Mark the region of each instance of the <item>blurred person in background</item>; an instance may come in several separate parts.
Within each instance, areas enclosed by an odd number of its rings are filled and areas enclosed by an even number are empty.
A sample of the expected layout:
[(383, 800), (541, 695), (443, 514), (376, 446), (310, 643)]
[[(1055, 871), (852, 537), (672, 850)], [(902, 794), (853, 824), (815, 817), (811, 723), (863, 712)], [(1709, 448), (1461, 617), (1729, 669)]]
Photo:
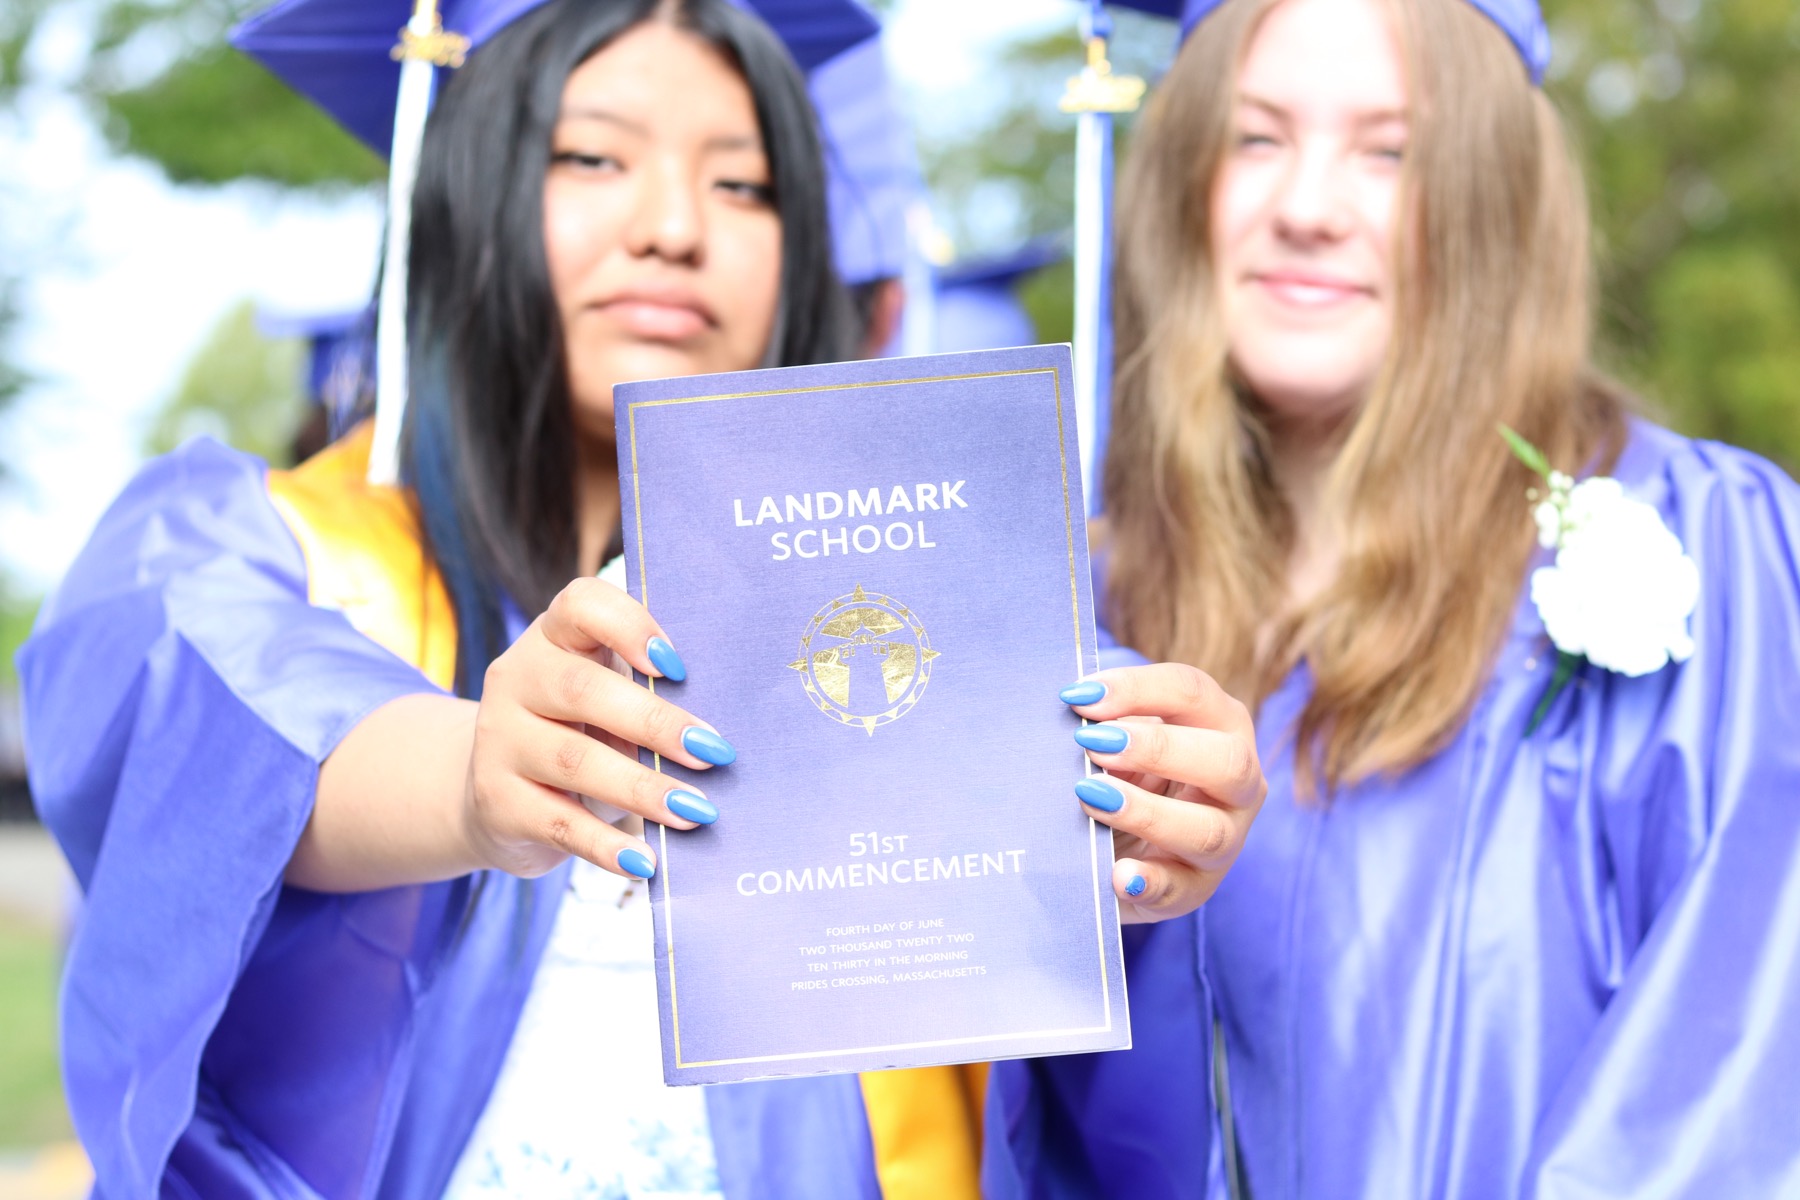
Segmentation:
[(1034, 326), (1017, 293), (1022, 280), (1067, 258), (1060, 239), (1044, 238), (1026, 242), (1005, 255), (950, 261), (936, 270), (931, 315), (934, 327), (934, 347), (940, 352), (1032, 344), (1039, 340)]
[[(1104, 621), (1125, 652), (1198, 664), (1255, 710), (1270, 796), (1231, 877), (1196, 918), (1129, 932), (1132, 1051), (996, 1067), (996, 1118), (1007, 1126), (1012, 1158), (988, 1164), (991, 1195), (1450, 1198), (1800, 1195), (1800, 660), (1800, 486), (1754, 454), (1673, 434), (1632, 414), (1633, 400), (1592, 365), (1588, 205), (1557, 114), (1539, 89), (1549, 38), (1531, 0), (1145, 0), (1183, 15), (1186, 39), (1138, 131), (1120, 195), (1118, 365), (1103, 517), (1094, 530)], [(1107, 689), (1078, 711), (1098, 722), (1116, 718)], [(1117, 783), (1128, 808), (1158, 780)]]
[(365, 347), (371, 348), (375, 314), (373, 308), (309, 313), (258, 311), (257, 332), (268, 338), (301, 338), (304, 347), (302, 389), (305, 405), (299, 427), (293, 432), (286, 465), (300, 464), (330, 444), (334, 429), (344, 426), (342, 412), (354, 405), (362, 376), (372, 367), (365, 366)]

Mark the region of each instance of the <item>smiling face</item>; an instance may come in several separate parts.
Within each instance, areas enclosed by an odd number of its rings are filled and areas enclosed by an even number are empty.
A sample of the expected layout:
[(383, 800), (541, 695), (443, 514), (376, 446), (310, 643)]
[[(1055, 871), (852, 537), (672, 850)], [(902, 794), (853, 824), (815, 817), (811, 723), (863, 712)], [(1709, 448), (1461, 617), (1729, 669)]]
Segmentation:
[(576, 425), (588, 438), (612, 439), (612, 388), (618, 382), (753, 368), (763, 363), (777, 319), (782, 261), (782, 229), (772, 196), (770, 169), (749, 87), (735, 65), (703, 40), (663, 22), (651, 21), (620, 36), (569, 74), (555, 128), (544, 200), (545, 252), (564, 337)]
[(1401, 202), (1401, 175), (1408, 134), (1407, 97), (1400, 46), (1389, 17), (1376, 0), (1283, 0), (1264, 17), (1249, 45), (1239, 74), (1232, 137), (1214, 184), (1210, 234), (1232, 363), (1277, 421), (1302, 424), (1332, 423), (1354, 411), (1380, 370), (1394, 327), (1393, 237)]

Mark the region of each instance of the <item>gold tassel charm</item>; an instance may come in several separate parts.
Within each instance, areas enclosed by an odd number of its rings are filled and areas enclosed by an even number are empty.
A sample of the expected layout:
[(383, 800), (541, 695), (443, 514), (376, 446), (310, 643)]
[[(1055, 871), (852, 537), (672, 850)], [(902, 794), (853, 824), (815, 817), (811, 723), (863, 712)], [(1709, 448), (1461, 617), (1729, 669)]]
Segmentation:
[(390, 57), (398, 62), (415, 61), (428, 62), (438, 67), (457, 68), (463, 66), (471, 43), (466, 36), (444, 30), (438, 14), (436, 0), (418, 0), (412, 20), (399, 31), (399, 41), (390, 51)]
[(1135, 76), (1113, 74), (1107, 55), (1107, 38), (1097, 30), (1087, 41), (1087, 63), (1081, 73), (1070, 78), (1059, 106), (1064, 113), (1125, 113), (1135, 111), (1139, 106), (1146, 90), (1145, 80)]

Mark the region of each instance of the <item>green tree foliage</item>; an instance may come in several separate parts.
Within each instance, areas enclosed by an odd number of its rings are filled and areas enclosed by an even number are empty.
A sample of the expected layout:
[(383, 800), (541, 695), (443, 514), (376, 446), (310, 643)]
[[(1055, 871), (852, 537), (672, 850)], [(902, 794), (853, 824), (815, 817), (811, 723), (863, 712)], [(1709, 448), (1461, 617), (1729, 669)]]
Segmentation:
[(306, 414), (302, 378), (304, 347), (298, 339), (267, 339), (256, 329), (253, 304), (245, 300), (228, 311), (215, 326), (190, 363), (177, 389), (154, 416), (143, 445), (147, 454), (162, 454), (194, 435), (208, 434), (277, 465), (288, 461), (293, 438)]
[[(29, 81), (25, 75), (31, 44), (51, 15), (76, 8), (90, 14), (92, 41), (82, 67), (66, 85), (92, 106), (111, 143), (120, 151), (156, 162), (175, 183), (213, 184), (248, 178), (299, 187), (367, 186), (384, 176), (382, 160), (255, 63), (226, 46), (227, 30), (263, 0), (7, 0), (0, 4), (0, 106), (8, 105)], [(235, 350), (214, 340), (209, 362), (196, 362), (175, 406), (159, 418), (151, 444), (160, 448), (200, 418), (208, 377), (229, 377), (234, 370), (255, 382), (255, 344), (246, 309), (235, 327), (242, 343)], [(8, 244), (0, 227), (0, 414), (29, 382), (7, 354), (7, 339), (16, 321), (21, 247)], [(217, 391), (223, 430), (251, 439), (245, 445), (285, 452), (293, 404), (253, 421), (245, 408), (250, 396), (233, 399)], [(291, 370), (282, 390), (253, 393), (293, 398)], [(292, 348), (261, 352), (289, 363)], [(7, 475), (4, 452), (0, 450), (0, 483)]]
[(0, 1025), (8, 1034), (0, 1043), (0, 1152), (28, 1149), (67, 1139), (72, 1136), (57, 1061), (56, 1014), (57, 979), (60, 972), (59, 931), (42, 928), (7, 914), (0, 914)]
[[(157, 162), (174, 182), (212, 184), (247, 178), (300, 187), (367, 185), (383, 178), (384, 164), (377, 156), (257, 64), (226, 45), (227, 32), (248, 13), (266, 5), (263, 0), (105, 0), (93, 5), (92, 46), (73, 88), (91, 103), (116, 150)], [(26, 49), (52, 8), (81, 0), (8, 0), (8, 12), (0, 21), (0, 99), (9, 83), (16, 87)]]
[(1800, 118), (1800, 7), (1789, 0), (1549, 0), (1548, 9), (1560, 58), (1550, 90), (1576, 134), (1588, 171), (1602, 264), (1602, 342), (1609, 364), (1685, 432), (1733, 441), (1800, 468)]
[(17, 678), (14, 657), (28, 636), (35, 620), (40, 598), (26, 595), (15, 583), (0, 571), (0, 692), (17, 686)]
[(121, 151), (157, 161), (174, 182), (212, 184), (247, 177), (298, 186), (374, 183), (384, 176), (383, 160), (259, 66), (226, 46), (213, 46), (146, 85), (102, 96), (109, 135)]
[[(30, 382), (30, 377), (7, 357), (8, 343), (13, 334), (19, 318), (18, 296), (19, 281), (14, 277), (0, 272), (0, 418), (4, 418), (5, 414)], [(0, 455), (0, 485), (6, 484), (10, 477), (10, 470), (4, 457)]]
[[(959, 253), (969, 257), (1005, 249), (1005, 242), (1066, 234), (1072, 226), (1076, 118), (1057, 108), (1067, 82), (1085, 63), (1085, 50), (1075, 31), (1073, 5), (1068, 28), (1012, 44), (989, 73), (992, 88), (1005, 98), (985, 119), (945, 140), (926, 140), (921, 147), (938, 214)], [(1120, 10), (1109, 52), (1114, 71), (1154, 80), (1166, 62), (1174, 41), (1172, 25)], [(1042, 339), (1049, 341), (1070, 340), (1073, 326), (1073, 270), (1067, 263), (1036, 273), (1022, 286), (1021, 297)], [(1116, 119), (1116, 138), (1121, 156), (1128, 145), (1135, 115)], [(1008, 216), (997, 239), (991, 215), (997, 210)]]
[(0, 5), (0, 102), (7, 101), (23, 81), (22, 70), (25, 51), (44, 13), (55, 0), (8, 0), (8, 4)]

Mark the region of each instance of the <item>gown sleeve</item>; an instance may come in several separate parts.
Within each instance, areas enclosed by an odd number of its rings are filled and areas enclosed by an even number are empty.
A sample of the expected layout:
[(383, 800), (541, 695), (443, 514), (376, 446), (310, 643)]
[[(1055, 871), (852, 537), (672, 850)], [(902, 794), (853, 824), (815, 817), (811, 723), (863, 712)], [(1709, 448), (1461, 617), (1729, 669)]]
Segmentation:
[(1590, 670), (1557, 719), (1546, 777), (1581, 794), (1603, 883), (1593, 894), (1608, 941), (1594, 985), (1606, 997), (1601, 1019), (1539, 1124), (1522, 1192), (1535, 1200), (1625, 1196), (1768, 1196), (1800, 1194), (1800, 868), (1800, 489), (1780, 471), (1747, 454), (1710, 443), (1685, 443), (1656, 431), (1658, 461), (1636, 487), (1657, 505), (1701, 570), (1701, 594), (1691, 625), (1696, 649), (1686, 663), (1635, 681)]
[(1212, 1002), (1202, 970), (1204, 924), (1198, 913), (1157, 924), (1126, 927), (1124, 939), (1133, 1042), (1129, 1050), (994, 1063), (986, 1113), (983, 1194), (991, 1200), (1078, 1200), (1098, 1196), (1139, 1196), (1186, 1200), (1226, 1196), (1222, 1141), (1213, 1094)]
[[(254, 1104), (235, 1105), (249, 1058), (217, 1044), (216, 1031), (254, 1026), (250, 1007), (311, 1008), (314, 1023), (332, 1020), (331, 1001), (355, 1003), (373, 1042), (400, 1040), (405, 969), (433, 903), (423, 889), (398, 889), (358, 902), (283, 889), (281, 876), (312, 808), (319, 764), (362, 716), (399, 695), (438, 690), (415, 669), (354, 630), (340, 613), (309, 605), (303, 553), (269, 501), (261, 463), (203, 439), (149, 465), (111, 507), (44, 611), (20, 656), (31, 788), (41, 815), (60, 843), (85, 893), (61, 992), (65, 1081), (74, 1122), (96, 1170), (96, 1195), (353, 1193), (369, 1157), (366, 1137), (339, 1144), (344, 1179), (285, 1179), (292, 1167), (256, 1144)], [(387, 960), (391, 970), (354, 988), (295, 993), (257, 963), (304, 949), (327, 912), (341, 966), (358, 953)], [(345, 1104), (305, 1063), (287, 1090), (263, 1088), (270, 1102), (309, 1109), (323, 1136), (334, 1136), (339, 1121), (368, 1120), (368, 1105)], [(279, 904), (292, 910), (279, 947), (268, 933)], [(266, 1046), (265, 1059), (293, 1058), (311, 1047)], [(381, 1104), (379, 1074), (365, 1089)]]

